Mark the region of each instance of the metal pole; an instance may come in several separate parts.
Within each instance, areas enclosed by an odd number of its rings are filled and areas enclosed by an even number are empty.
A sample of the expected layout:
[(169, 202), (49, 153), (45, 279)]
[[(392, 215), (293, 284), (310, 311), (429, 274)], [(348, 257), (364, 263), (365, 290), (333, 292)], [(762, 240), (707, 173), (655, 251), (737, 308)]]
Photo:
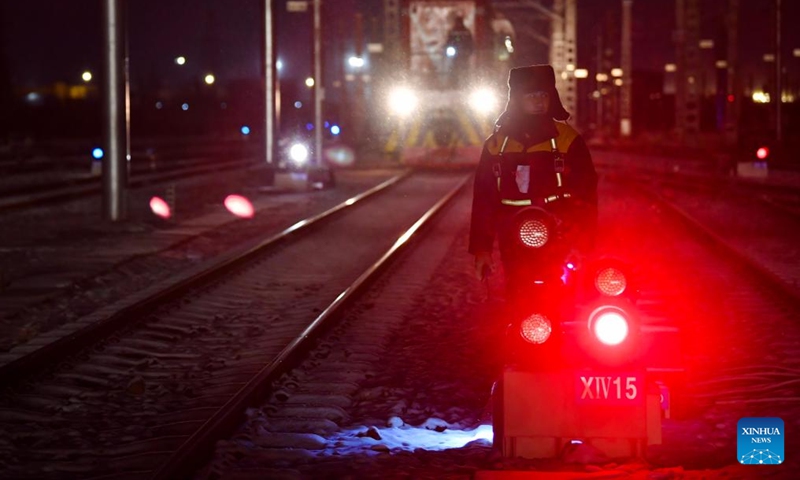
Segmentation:
[(576, 0), (567, 0), (564, 12), (564, 60), (567, 66), (567, 78), (563, 80), (565, 89), (562, 93), (562, 97), (565, 107), (570, 114), (574, 122), (581, 125), (578, 112), (578, 87), (574, 71), (577, 66), (577, 9)]
[(782, 142), (782, 93), (783, 88), (782, 84), (781, 43), (781, 0), (776, 0), (776, 51), (775, 49), (776, 81), (776, 139), (779, 144)]
[(111, 221), (120, 221), (126, 218), (126, 200), (127, 167), (129, 158), (128, 137), (129, 115), (128, 84), (124, 42), (124, 24), (122, 10), (122, 0), (103, 0), (104, 40), (105, 47), (104, 56), (104, 126), (103, 130), (105, 153), (103, 161), (103, 210), (105, 218)]
[(603, 37), (601, 33), (598, 33), (597, 40), (597, 71), (595, 77), (597, 96), (596, 129), (604, 135), (606, 134), (604, 128), (605, 124), (603, 116), (603, 103), (604, 99), (602, 93), (603, 87), (598, 77), (602, 70), (603, 41)]
[(565, 0), (554, 0), (553, 5), (553, 11), (555, 15), (551, 19), (550, 61), (555, 73), (556, 86), (559, 92), (564, 92), (564, 80), (561, 74), (566, 71), (566, 67), (564, 47), (564, 22)]
[(324, 93), (322, 73), (321, 40), (321, 6), (322, 0), (314, 0), (314, 28), (314, 82), (315, 102), (315, 124), (314, 128), (315, 136), (314, 161), (317, 168), (322, 167), (322, 141), (323, 137), (322, 132), (324, 127), (322, 119), (322, 104), (324, 97)]
[(729, 0), (728, 5), (728, 34), (727, 57), (727, 95), (730, 97), (726, 99), (726, 142), (729, 147), (733, 147), (737, 145), (738, 141), (738, 116), (741, 92), (738, 87), (739, 83), (737, 79), (738, 61), (738, 22), (739, 0)]
[(265, 41), (264, 48), (265, 96), (264, 149), (265, 159), (269, 172), (266, 179), (268, 186), (272, 186), (274, 182), (275, 149), (276, 113), (276, 58), (274, 45), (275, 35), (274, 21), (273, 0), (264, 0)]
[(633, 0), (622, 0), (623, 9), (622, 28), (621, 63), (623, 73), (621, 78), (623, 82), (621, 90), (620, 121), (620, 136), (627, 137), (631, 135), (632, 128), (631, 93), (632, 89), (631, 32), (631, 22), (632, 6)]

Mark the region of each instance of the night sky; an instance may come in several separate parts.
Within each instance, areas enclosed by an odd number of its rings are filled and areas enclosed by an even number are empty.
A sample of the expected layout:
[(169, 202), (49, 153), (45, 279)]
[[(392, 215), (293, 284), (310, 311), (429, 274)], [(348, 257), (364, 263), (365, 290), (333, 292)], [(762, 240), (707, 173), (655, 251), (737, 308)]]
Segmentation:
[[(156, 77), (166, 83), (189, 81), (212, 70), (220, 80), (259, 76), (258, 56), (261, 48), (260, 0), (136, 0), (129, 2), (129, 32), (132, 81)], [(19, 88), (30, 88), (58, 81), (78, 84), (83, 70), (99, 71), (102, 49), (100, 0), (1, 0), (0, 5), (2, 44), (12, 84)], [(672, 37), (675, 21), (674, 0), (634, 0), (634, 65), (636, 69), (662, 70), (664, 64), (675, 61)], [(774, 2), (769, 0), (741, 0), (741, 32), (743, 70), (750, 76), (771, 68), (763, 62), (762, 55), (771, 51), (774, 38)], [(282, 76), (301, 78), (311, 72), (311, 14), (287, 14), (279, 1), (279, 54), (285, 66)], [(619, 25), (620, 0), (579, 0), (579, 65), (592, 69), (595, 39), (601, 29), (617, 30)], [(381, 0), (327, 0), (328, 32), (343, 43), (328, 41), (325, 45), (352, 51), (352, 15), (356, 7), (373, 9), (380, 19)], [(792, 50), (800, 47), (800, 30), (791, 26), (800, 16), (800, 2), (783, 0), (785, 63), (790, 76), (800, 71), (800, 59), (792, 56)], [(703, 18), (701, 38), (713, 38), (718, 31), (727, 0), (702, 0)], [(539, 63), (546, 61), (543, 46), (520, 42), (520, 63)], [(174, 64), (174, 57), (185, 55), (188, 63), (182, 68)]]

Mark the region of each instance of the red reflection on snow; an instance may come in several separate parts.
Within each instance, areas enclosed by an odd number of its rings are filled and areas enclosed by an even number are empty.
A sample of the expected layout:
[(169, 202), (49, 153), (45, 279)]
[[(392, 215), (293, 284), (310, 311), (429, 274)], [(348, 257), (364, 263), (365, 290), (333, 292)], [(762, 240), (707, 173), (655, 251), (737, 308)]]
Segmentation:
[(224, 203), (225, 206), (232, 214), (242, 218), (252, 218), (254, 215), (254, 208), (251, 202), (245, 197), (237, 195), (230, 195), (225, 198)]
[(166, 201), (156, 195), (150, 199), (149, 205), (153, 213), (158, 216), (162, 218), (166, 219), (171, 217), (171, 211), (169, 206)]

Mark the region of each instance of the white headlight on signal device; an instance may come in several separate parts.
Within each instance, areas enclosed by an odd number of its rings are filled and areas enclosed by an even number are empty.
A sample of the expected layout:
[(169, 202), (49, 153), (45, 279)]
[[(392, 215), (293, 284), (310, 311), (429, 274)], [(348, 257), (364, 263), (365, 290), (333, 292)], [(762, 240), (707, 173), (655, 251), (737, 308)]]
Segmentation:
[(389, 106), (392, 112), (399, 115), (404, 116), (410, 115), (417, 108), (418, 99), (415, 93), (410, 89), (402, 87), (391, 91), (388, 98)]
[(622, 344), (629, 336), (631, 332), (633, 319), (628, 311), (618, 306), (612, 305), (605, 305), (593, 310), (589, 316), (588, 321), (588, 325), (589, 329), (598, 341), (607, 346), (614, 346)]
[(476, 112), (485, 114), (494, 113), (497, 108), (497, 98), (491, 90), (487, 88), (482, 88), (476, 90), (471, 93), (469, 100), (471, 106)]

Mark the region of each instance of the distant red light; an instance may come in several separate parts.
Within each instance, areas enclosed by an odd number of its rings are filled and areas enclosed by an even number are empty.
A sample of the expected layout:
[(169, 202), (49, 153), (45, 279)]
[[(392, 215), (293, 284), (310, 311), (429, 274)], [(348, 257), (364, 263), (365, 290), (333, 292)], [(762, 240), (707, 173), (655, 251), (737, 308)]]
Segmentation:
[(729, 94), (727, 97), (727, 101), (730, 103), (733, 103), (735, 99), (734, 95), (733, 94)]
[(166, 219), (171, 217), (171, 211), (169, 206), (166, 201), (159, 197), (155, 196), (150, 199), (149, 205), (152, 212), (157, 216)]
[(759, 147), (756, 153), (757, 158), (763, 160), (767, 158), (769, 154), (769, 149), (766, 147)]
[(238, 217), (245, 218), (252, 218), (254, 215), (254, 208), (251, 202), (247, 198), (237, 195), (230, 195), (225, 198), (224, 203), (229, 212)]

